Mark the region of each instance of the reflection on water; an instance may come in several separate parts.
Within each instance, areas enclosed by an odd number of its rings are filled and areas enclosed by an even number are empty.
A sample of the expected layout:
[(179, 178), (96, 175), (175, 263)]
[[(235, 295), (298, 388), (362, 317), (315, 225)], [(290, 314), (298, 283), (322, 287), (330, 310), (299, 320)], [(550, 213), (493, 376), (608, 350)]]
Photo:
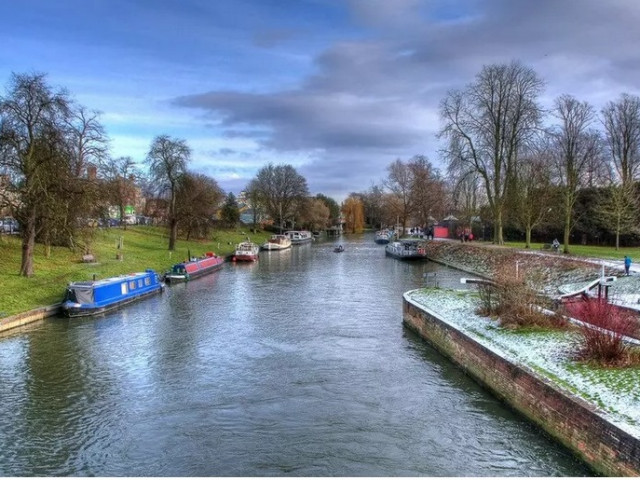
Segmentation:
[(458, 272), (429, 263), (405, 263), (387, 257), (370, 235), (338, 240), (345, 245), (345, 253), (333, 253), (334, 241), (300, 246), (284, 252), (262, 252), (257, 264), (229, 264), (213, 275), (169, 288), (166, 293), (100, 318), (82, 320), (52, 319), (33, 330), (0, 340), (0, 476), (18, 475), (185, 476), (510, 476), (589, 475), (589, 471), (553, 442), (501, 404), (402, 325), (401, 293), (421, 284), (424, 272), (436, 271), (440, 285), (461, 288)]

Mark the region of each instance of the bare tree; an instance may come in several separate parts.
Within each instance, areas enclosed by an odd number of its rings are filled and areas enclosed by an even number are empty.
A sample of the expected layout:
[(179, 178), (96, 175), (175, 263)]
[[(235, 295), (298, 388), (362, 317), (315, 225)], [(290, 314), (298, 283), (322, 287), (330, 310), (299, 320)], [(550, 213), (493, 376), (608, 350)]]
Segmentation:
[(477, 172), (468, 172), (467, 174), (457, 179), (452, 189), (452, 197), (453, 208), (457, 213), (462, 224), (463, 230), (467, 228), (472, 228), (474, 219), (479, 215), (480, 202), (482, 197), (481, 192), (480, 178)]
[(427, 227), (432, 222), (431, 218), (443, 215), (446, 208), (447, 201), (447, 197), (444, 183), (440, 177), (438, 170), (434, 168), (428, 158), (422, 155), (416, 155), (408, 162), (408, 166), (411, 172), (411, 203), (413, 207), (413, 216), (423, 228)]
[(384, 225), (383, 219), (384, 201), (385, 195), (383, 186), (374, 184), (365, 192), (361, 194), (364, 205), (365, 219), (374, 228), (382, 228)]
[(80, 177), (84, 174), (89, 162), (97, 166), (107, 158), (108, 148), (108, 139), (103, 126), (99, 121), (99, 112), (89, 110), (83, 106), (79, 106), (78, 108), (72, 111), (70, 116), (67, 120), (67, 128), (69, 133), (72, 156), (72, 163), (71, 168), (73, 173), (76, 177)]
[(609, 154), (618, 177), (625, 187), (636, 179), (640, 165), (640, 97), (625, 94), (616, 102), (609, 102), (601, 112), (601, 118), (605, 131), (605, 137)]
[(395, 197), (396, 201), (391, 204), (395, 211), (395, 215), (400, 221), (404, 233), (409, 219), (413, 212), (414, 204), (413, 206), (412, 188), (414, 183), (412, 170), (408, 164), (398, 159), (387, 167), (388, 175), (384, 183), (386, 188), (390, 190), (391, 194)]
[(525, 248), (531, 248), (531, 238), (532, 230), (542, 223), (549, 215), (553, 208), (553, 191), (551, 179), (552, 175), (551, 168), (551, 159), (547, 151), (541, 149), (527, 157), (522, 158), (515, 177), (515, 183), (512, 197), (514, 201), (513, 219), (518, 226), (525, 231)]
[(602, 192), (602, 196), (595, 210), (596, 216), (606, 225), (608, 229), (613, 229), (615, 236), (615, 249), (618, 250), (620, 246), (620, 235), (637, 230), (638, 217), (637, 216), (637, 202), (635, 192), (635, 185), (629, 181), (628, 184), (612, 182), (610, 186)]
[(104, 176), (108, 184), (109, 196), (111, 200), (118, 207), (122, 226), (126, 229), (125, 214), (125, 207), (134, 198), (137, 178), (140, 178), (140, 172), (136, 166), (136, 164), (132, 158), (128, 156), (114, 158), (110, 158), (105, 162), (104, 169)]
[(185, 140), (171, 138), (167, 135), (160, 135), (155, 138), (152, 143), (146, 159), (150, 169), (151, 176), (157, 183), (162, 190), (168, 193), (169, 197), (169, 224), (170, 232), (168, 250), (175, 250), (177, 239), (178, 223), (179, 219), (177, 214), (176, 195), (178, 184), (182, 176), (186, 173), (188, 161), (190, 161), (191, 151)]
[(248, 202), (252, 212), (252, 228), (254, 232), (256, 231), (258, 222), (262, 216), (263, 210), (263, 201), (260, 190), (256, 179), (252, 179), (248, 185), (245, 189), (247, 197)]
[(37, 227), (38, 214), (43, 202), (43, 197), (46, 193), (47, 177), (53, 173), (47, 160), (54, 157), (43, 154), (44, 150), (37, 146), (46, 138), (62, 139), (61, 131), (70, 114), (70, 101), (67, 94), (63, 89), (56, 92), (46, 83), (44, 74), (21, 75), (13, 73), (5, 96), (0, 98), (0, 143), (3, 154), (0, 158), (0, 166), (12, 175), (14, 191), (21, 203), (16, 207), (22, 226), (22, 255), (20, 275), (30, 277), (34, 272), (33, 258)]
[(517, 62), (506, 64), (484, 66), (474, 81), (465, 90), (450, 92), (441, 105), (440, 113), (444, 126), (439, 135), (448, 140), (448, 146), (444, 153), (450, 172), (461, 179), (467, 172), (477, 172), (482, 180), (494, 221), (494, 243), (503, 244), (503, 220), (508, 194), (508, 189), (517, 164), (518, 156), (525, 150), (541, 122), (541, 109), (538, 103), (538, 97), (542, 90), (543, 83), (533, 70)]
[(291, 219), (295, 214), (298, 206), (308, 195), (308, 191), (306, 179), (297, 172), (293, 166), (289, 165), (277, 165), (269, 164), (259, 171), (255, 179), (256, 185), (267, 212), (283, 230), (285, 220)]
[(554, 115), (559, 119), (559, 124), (550, 131), (554, 154), (555, 172), (562, 192), (564, 225), (563, 244), (563, 253), (569, 253), (570, 232), (573, 225), (573, 214), (580, 187), (584, 186), (587, 166), (602, 154), (602, 142), (598, 133), (590, 128), (595, 118), (594, 108), (586, 102), (581, 102), (569, 95), (561, 95), (555, 102)]

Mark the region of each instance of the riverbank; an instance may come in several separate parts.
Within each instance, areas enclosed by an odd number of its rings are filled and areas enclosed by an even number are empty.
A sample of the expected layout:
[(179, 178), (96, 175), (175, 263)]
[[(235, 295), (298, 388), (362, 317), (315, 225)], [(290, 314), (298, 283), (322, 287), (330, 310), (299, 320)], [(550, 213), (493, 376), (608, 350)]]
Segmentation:
[(492, 278), (501, 273), (507, 273), (513, 275), (522, 275), (525, 279), (536, 283), (535, 287), (540, 289), (547, 295), (554, 296), (564, 293), (570, 288), (578, 289), (582, 285), (601, 276), (604, 267), (605, 275), (620, 276), (610, 289), (611, 296), (621, 296), (640, 291), (640, 273), (632, 271), (630, 277), (623, 276), (624, 271), (621, 262), (614, 262), (584, 257), (567, 257), (561, 254), (551, 253), (539, 250), (522, 250), (509, 247), (496, 247), (490, 244), (468, 243), (449, 241), (432, 241), (425, 246), (428, 259), (486, 278)]
[(92, 229), (87, 238), (88, 251), (94, 258), (90, 263), (82, 260), (86, 250), (78, 247), (74, 250), (53, 246), (48, 253), (43, 245), (37, 245), (34, 257), (34, 275), (29, 278), (19, 276), (21, 257), (21, 239), (15, 236), (0, 235), (0, 256), (3, 260), (3, 271), (0, 277), (0, 291), (4, 292), (0, 299), (0, 320), (56, 304), (61, 301), (66, 285), (72, 281), (88, 280), (94, 277), (105, 278), (151, 268), (162, 274), (173, 265), (191, 255), (198, 256), (208, 251), (213, 251), (223, 257), (233, 253), (236, 244), (249, 238), (256, 243), (262, 243), (271, 234), (267, 232), (251, 233), (242, 229), (215, 231), (207, 241), (179, 239), (175, 252), (168, 251), (168, 237), (165, 229), (147, 226), (129, 226), (126, 230), (119, 228)]
[(572, 358), (577, 333), (569, 331), (535, 331), (519, 332), (500, 328), (495, 320), (476, 314), (477, 296), (471, 292), (446, 291), (434, 289), (422, 289), (405, 292), (403, 307), (403, 322), (497, 396), (520, 412), (571, 450), (599, 473), (610, 476), (638, 476), (640, 471), (640, 395), (637, 390), (640, 379), (640, 368), (600, 369), (576, 362)]

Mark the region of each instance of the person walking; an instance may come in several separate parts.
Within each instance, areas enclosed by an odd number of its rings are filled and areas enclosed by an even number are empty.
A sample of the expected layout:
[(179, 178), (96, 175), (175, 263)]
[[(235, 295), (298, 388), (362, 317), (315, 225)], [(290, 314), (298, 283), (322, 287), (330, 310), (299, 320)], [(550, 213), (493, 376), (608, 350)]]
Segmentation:
[(626, 275), (629, 276), (630, 272), (630, 267), (632, 262), (630, 257), (629, 256), (625, 256), (624, 259), (624, 266)]

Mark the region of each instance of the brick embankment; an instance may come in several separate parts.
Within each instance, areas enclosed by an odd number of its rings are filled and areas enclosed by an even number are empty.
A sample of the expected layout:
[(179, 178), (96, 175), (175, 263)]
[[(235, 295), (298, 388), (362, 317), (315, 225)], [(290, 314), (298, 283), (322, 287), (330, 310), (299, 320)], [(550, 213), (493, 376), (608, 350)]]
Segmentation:
[(405, 325), (416, 332), (443, 354), (466, 371), (470, 376), (493, 392), (496, 396), (520, 412), (571, 450), (599, 473), (609, 476), (640, 476), (640, 440), (599, 415), (596, 408), (556, 387), (552, 381), (541, 376), (524, 366), (513, 363), (478, 342), (426, 307), (414, 303), (405, 296), (403, 303), (403, 320)]

